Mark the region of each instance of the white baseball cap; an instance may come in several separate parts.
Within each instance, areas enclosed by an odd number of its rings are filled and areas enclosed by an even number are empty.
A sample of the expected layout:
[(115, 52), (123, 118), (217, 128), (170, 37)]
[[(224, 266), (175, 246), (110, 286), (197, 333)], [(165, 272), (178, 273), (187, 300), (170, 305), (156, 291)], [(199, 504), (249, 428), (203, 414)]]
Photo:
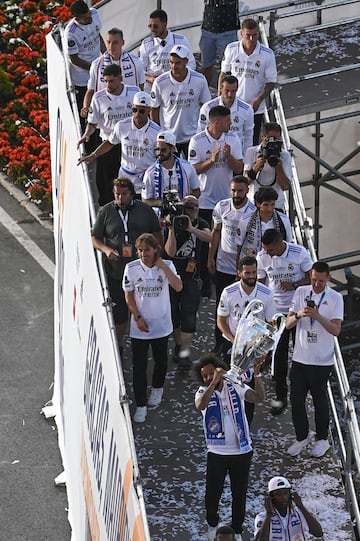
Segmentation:
[(170, 131), (162, 131), (158, 133), (157, 137), (157, 141), (162, 141), (172, 146), (175, 146), (176, 144), (176, 138), (174, 133)]
[(151, 106), (151, 98), (149, 94), (143, 91), (142, 91), (135, 93), (133, 100), (133, 105), (149, 107)]
[(268, 486), (268, 492), (271, 492), (275, 490), (282, 489), (288, 489), (292, 488), (290, 483), (285, 477), (277, 476), (278, 477), (274, 477), (269, 481)]
[(169, 55), (175, 55), (183, 59), (185, 58), (189, 58), (189, 54), (190, 54), (188, 47), (187, 47), (184, 45), (175, 45), (170, 51)]

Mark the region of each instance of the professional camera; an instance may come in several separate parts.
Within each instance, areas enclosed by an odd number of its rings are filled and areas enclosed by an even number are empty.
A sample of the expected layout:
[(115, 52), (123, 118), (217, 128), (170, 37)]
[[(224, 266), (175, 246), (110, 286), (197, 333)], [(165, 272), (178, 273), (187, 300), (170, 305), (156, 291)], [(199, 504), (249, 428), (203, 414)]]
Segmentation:
[(165, 217), (168, 216), (170, 220), (170, 225), (173, 226), (175, 231), (186, 230), (188, 226), (188, 216), (184, 212), (184, 208), (193, 208), (193, 203), (186, 201), (185, 203), (180, 200), (177, 191), (170, 191), (163, 192), (163, 199), (161, 209), (161, 217)]
[(276, 167), (280, 158), (280, 154), (282, 149), (282, 140), (277, 138), (271, 137), (267, 137), (265, 140), (265, 145), (262, 149), (262, 156), (267, 160), (268, 164), (272, 167)]

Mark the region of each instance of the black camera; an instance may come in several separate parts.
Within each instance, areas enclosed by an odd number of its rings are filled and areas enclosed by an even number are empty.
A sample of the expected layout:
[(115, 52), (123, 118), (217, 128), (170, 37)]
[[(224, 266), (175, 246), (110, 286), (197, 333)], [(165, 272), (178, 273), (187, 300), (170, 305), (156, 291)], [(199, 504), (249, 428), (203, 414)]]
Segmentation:
[(170, 191), (163, 192), (163, 199), (161, 209), (161, 217), (169, 217), (170, 221), (170, 225), (173, 226), (175, 231), (186, 230), (189, 224), (188, 217), (184, 213), (184, 208), (189, 208), (189, 204), (193, 207), (192, 203), (186, 202), (185, 203), (180, 200), (177, 191)]
[(265, 145), (262, 149), (262, 156), (267, 160), (268, 164), (272, 167), (276, 167), (280, 158), (280, 154), (282, 149), (282, 140), (272, 137), (267, 137), (265, 140)]

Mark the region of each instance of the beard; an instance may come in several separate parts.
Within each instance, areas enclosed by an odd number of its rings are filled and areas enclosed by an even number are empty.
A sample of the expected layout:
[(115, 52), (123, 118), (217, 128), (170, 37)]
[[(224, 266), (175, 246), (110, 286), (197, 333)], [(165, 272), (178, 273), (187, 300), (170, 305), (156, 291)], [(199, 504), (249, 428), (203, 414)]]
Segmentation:
[(246, 197), (248, 196), (243, 196), (245, 197), (233, 197), (232, 200), (234, 205), (241, 205), (246, 201)]

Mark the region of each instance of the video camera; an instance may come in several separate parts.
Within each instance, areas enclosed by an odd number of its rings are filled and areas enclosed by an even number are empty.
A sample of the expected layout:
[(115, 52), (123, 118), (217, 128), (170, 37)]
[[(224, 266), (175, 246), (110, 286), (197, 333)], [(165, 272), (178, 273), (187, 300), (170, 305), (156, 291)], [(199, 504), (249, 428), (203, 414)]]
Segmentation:
[(262, 155), (271, 167), (276, 167), (280, 158), (280, 154), (282, 149), (282, 140), (274, 137), (267, 137), (265, 140), (265, 145), (262, 149)]
[(193, 208), (193, 204), (187, 201), (185, 203), (181, 201), (176, 190), (170, 190), (168, 191), (164, 191), (160, 214), (162, 218), (169, 216), (170, 218), (170, 223), (174, 228), (175, 231), (186, 230), (189, 224), (188, 220), (188, 216), (184, 212), (184, 208)]

